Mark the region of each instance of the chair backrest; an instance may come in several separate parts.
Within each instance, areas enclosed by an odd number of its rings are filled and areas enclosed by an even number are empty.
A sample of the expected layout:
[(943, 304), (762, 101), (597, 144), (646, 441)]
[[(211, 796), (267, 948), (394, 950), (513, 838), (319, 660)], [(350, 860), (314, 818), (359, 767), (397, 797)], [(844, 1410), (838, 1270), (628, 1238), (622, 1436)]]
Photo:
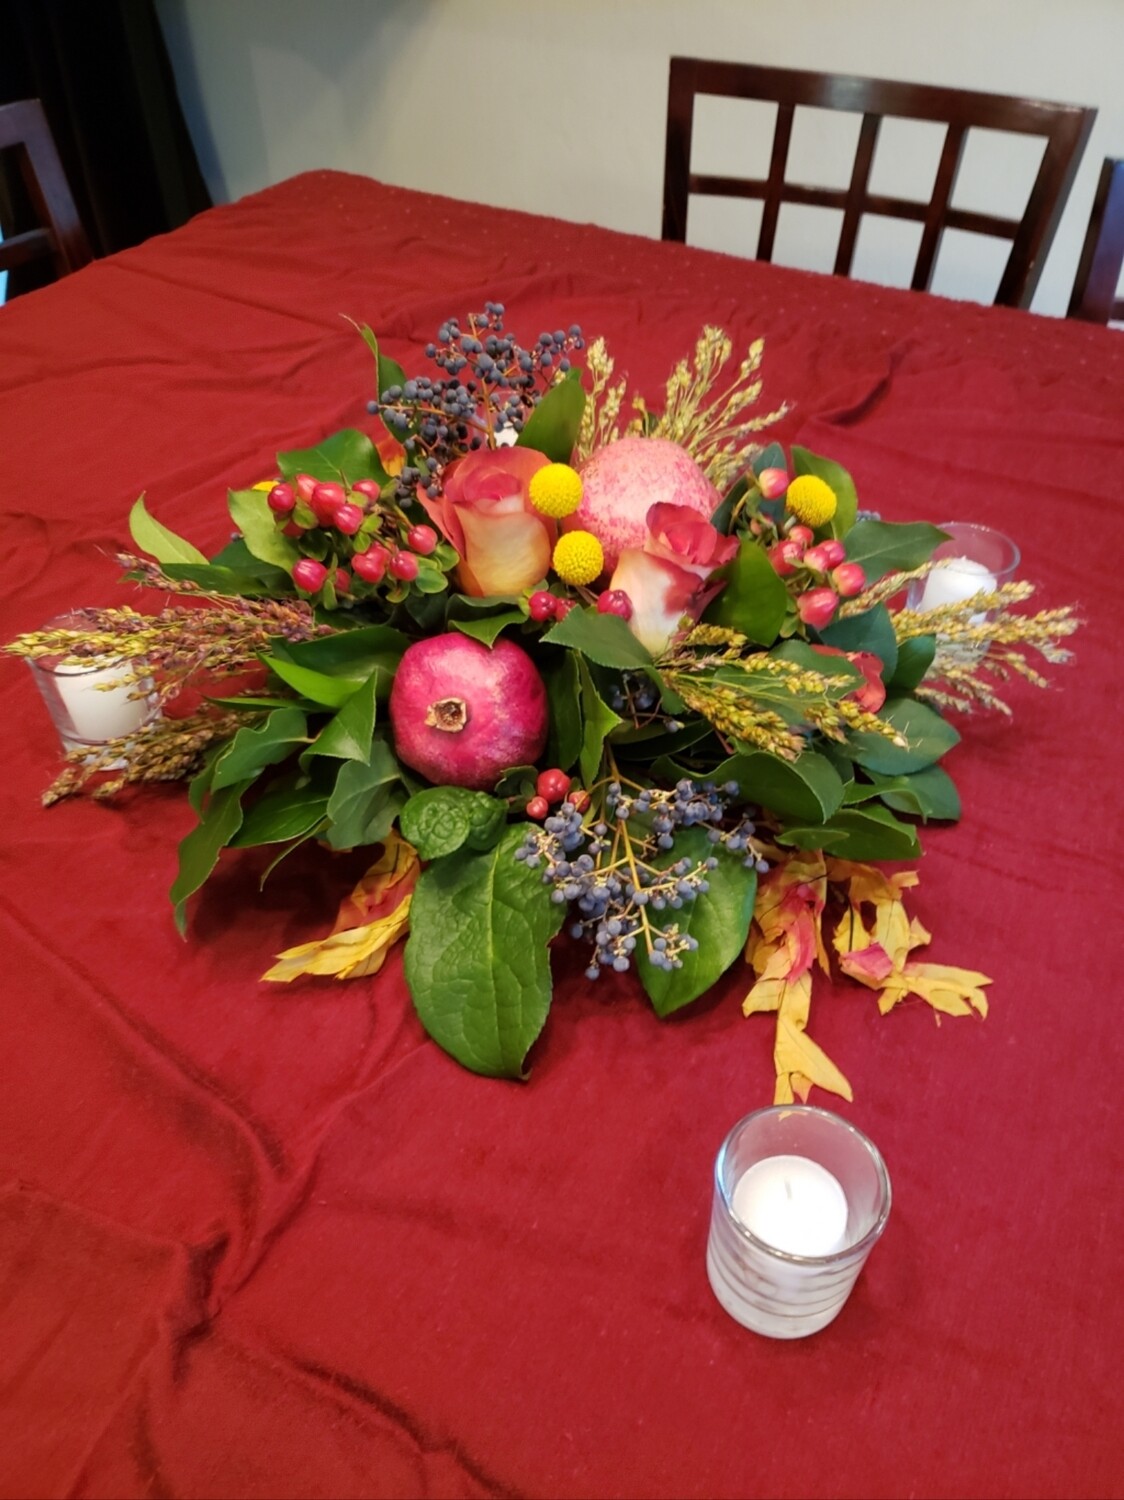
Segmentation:
[[(996, 304), (1028, 307), (1097, 111), (1093, 109), (940, 87), (726, 62), (671, 58), (667, 119), (662, 238), (685, 241), (690, 193), (764, 200), (756, 258), (771, 261), (781, 202), (842, 209), (843, 219), (833, 273), (850, 275), (861, 217), (864, 213), (911, 220), (923, 225), (911, 282), (912, 289), (929, 290), (943, 233), (948, 228), (1010, 239), (1012, 246), (995, 299)], [(1023, 215), (1017, 220), (955, 208), (950, 204), (968, 132), (973, 127), (1046, 137), (1045, 151)], [(758, 179), (693, 173), (690, 165), (695, 96), (699, 94), (774, 102), (778, 106), (768, 176)], [(849, 186), (843, 189), (804, 186), (784, 180), (795, 111), (799, 105), (861, 114), (862, 120)], [(938, 122), (946, 126), (944, 143), (928, 202), (871, 194), (869, 182), (881, 121), (885, 116)]]
[(0, 241), (0, 270), (8, 270), (33, 260), (50, 258), (57, 278), (82, 267), (92, 259), (91, 247), (80, 219), (40, 100), (29, 99), (0, 106), (0, 150), (16, 148), (21, 174), (39, 226)]
[(1124, 321), (1124, 297), (1117, 295), (1124, 258), (1124, 159), (1105, 158), (1101, 173), (1067, 316), (1105, 324), (1112, 321)]

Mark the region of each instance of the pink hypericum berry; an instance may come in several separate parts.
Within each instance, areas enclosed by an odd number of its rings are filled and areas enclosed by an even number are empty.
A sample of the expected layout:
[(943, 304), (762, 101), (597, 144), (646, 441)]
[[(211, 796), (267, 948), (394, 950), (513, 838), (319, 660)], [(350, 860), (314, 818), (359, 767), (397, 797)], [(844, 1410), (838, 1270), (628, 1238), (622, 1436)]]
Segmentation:
[(540, 590), (531, 594), (528, 603), (528, 610), (531, 619), (537, 622), (543, 622), (555, 618), (556, 612), (556, 606), (559, 601), (555, 595), (545, 590)]
[(303, 558), (295, 564), (292, 574), (294, 583), (302, 590), (309, 593), (315, 593), (321, 588), (328, 574), (327, 568), (319, 562), (308, 558)]
[(410, 581), (416, 578), (419, 570), (417, 559), (412, 553), (405, 551), (398, 551), (390, 557), (388, 568), (392, 576), (404, 581)]
[(785, 469), (774, 467), (763, 469), (757, 477), (758, 486), (763, 497), (769, 500), (778, 498), (786, 493), (790, 483), (790, 477)]
[(346, 593), (350, 591), (352, 579), (350, 574), (346, 568), (337, 568), (334, 578), (334, 585), (337, 592)]
[(620, 589), (603, 591), (599, 596), (597, 602), (597, 609), (599, 613), (616, 615), (625, 620), (631, 619), (633, 612), (632, 602), (626, 591)]
[(815, 629), (821, 629), (829, 623), (835, 611), (838, 600), (834, 590), (826, 587), (819, 587), (807, 591), (798, 596), (796, 602), (799, 615), (803, 623)]
[(346, 494), (341, 485), (331, 481), (317, 483), (309, 499), (310, 505), (321, 526), (333, 524), (336, 509), (346, 502)]
[(814, 539), (814, 534), (810, 527), (803, 524), (797, 524), (790, 527), (786, 534), (787, 539), (797, 543), (805, 548), (811, 545)]
[(267, 497), (267, 502), (271, 510), (278, 515), (287, 515), (294, 509), (296, 502), (296, 495), (294, 489), (289, 484), (281, 482), (274, 485)]
[(352, 571), (366, 582), (376, 583), (384, 577), (389, 557), (388, 549), (376, 543), (368, 551), (354, 555), (351, 561)]
[(297, 476), (294, 483), (298, 496), (305, 501), (310, 501), (313, 492), (319, 482), (314, 476), (303, 473)]
[(414, 552), (424, 556), (429, 556), (437, 547), (439, 538), (435, 530), (430, 526), (423, 524), (419, 524), (410, 529), (406, 537), (407, 544)]
[(349, 502), (344, 502), (336, 507), (333, 518), (333, 523), (337, 529), (347, 536), (355, 535), (363, 524), (364, 514), (360, 507)]
[(551, 768), (539, 774), (536, 783), (536, 790), (538, 797), (544, 799), (549, 804), (561, 802), (566, 796), (569, 790), (571, 778), (567, 773), (559, 768)]
[(852, 597), (862, 591), (866, 583), (865, 572), (861, 565), (853, 562), (843, 562), (831, 574), (833, 584), (841, 597), (847, 598)]
[(580, 788), (569, 793), (567, 799), (578, 814), (584, 814), (589, 807), (591, 802), (590, 793)]
[(843, 562), (846, 554), (844, 544), (838, 539), (829, 538), (818, 544), (828, 560), (828, 567), (834, 567)]
[(577, 600), (556, 597), (555, 600), (554, 610), (555, 618), (560, 621), (564, 619), (577, 605)]
[(365, 479), (356, 482), (351, 487), (352, 491), (360, 494), (371, 500), (377, 500), (380, 495), (380, 488), (376, 481), (369, 479)]
[(282, 528), (282, 534), (289, 537), (299, 537), (304, 534), (305, 528), (295, 521), (291, 521)]
[(800, 564), (803, 557), (803, 549), (799, 543), (786, 539), (768, 549), (768, 556), (777, 574), (783, 577), (791, 575)]
[(529, 800), (526, 806), (526, 813), (529, 818), (540, 821), (546, 817), (549, 811), (549, 804), (543, 796), (535, 796)]
[(818, 572), (825, 572), (829, 571), (831, 564), (828, 552), (822, 543), (807, 549), (803, 555), (803, 562), (806, 567)]

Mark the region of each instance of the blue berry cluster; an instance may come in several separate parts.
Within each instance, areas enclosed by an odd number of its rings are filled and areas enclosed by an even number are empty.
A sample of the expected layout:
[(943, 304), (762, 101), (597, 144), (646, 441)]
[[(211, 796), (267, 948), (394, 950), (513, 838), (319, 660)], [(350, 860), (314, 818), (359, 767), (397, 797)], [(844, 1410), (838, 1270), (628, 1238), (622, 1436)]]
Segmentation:
[(668, 971), (682, 967), (682, 955), (697, 948), (697, 940), (681, 930), (674, 914), (709, 890), (707, 875), (719, 865), (717, 853), (698, 863), (687, 857), (668, 863), (665, 852), (673, 850), (676, 829), (706, 825), (711, 842), (761, 870), (766, 868), (753, 843), (754, 826), (747, 817), (736, 818), (728, 828), (730, 802), (738, 796), (738, 783), (730, 782), (720, 788), (683, 779), (673, 789), (639, 788), (627, 793), (617, 781), (607, 786), (601, 818), (590, 822), (567, 800), (546, 820), (542, 828), (532, 828), (514, 856), (532, 868), (543, 867), (542, 881), (552, 886), (551, 899), (570, 903), (576, 916), (570, 934), (593, 941), (593, 955), (585, 976), (595, 980), (606, 966), (620, 973), (629, 969), (638, 942), (642, 941), (651, 964)]
[(566, 331), (542, 332), (533, 348), (525, 351), (504, 328), (504, 305), (486, 301), (483, 312), (469, 314), (467, 332), (451, 317), (438, 329), (437, 342), (427, 344), (425, 352), (442, 373), (437, 379), (421, 376), (391, 386), (367, 405), (370, 412), (381, 416), (388, 430), (402, 441), (408, 458), (397, 480), (397, 499), (409, 504), (419, 483), (431, 499), (441, 491), (441, 472), (447, 463), (509, 431), (517, 435), (549, 386), (571, 367), (570, 354), (585, 347), (578, 324)]

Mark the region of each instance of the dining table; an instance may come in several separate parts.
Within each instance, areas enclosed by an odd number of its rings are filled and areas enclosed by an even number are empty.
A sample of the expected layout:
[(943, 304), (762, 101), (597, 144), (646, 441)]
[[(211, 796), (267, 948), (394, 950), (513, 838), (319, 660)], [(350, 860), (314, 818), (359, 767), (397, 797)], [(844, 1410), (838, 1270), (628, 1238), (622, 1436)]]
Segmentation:
[(554, 1005), (520, 1082), (474, 1075), (431, 1041), (412, 1009), (398, 946), (374, 978), (262, 983), (276, 953), (327, 931), (372, 851), (334, 853), (308, 842), (262, 882), (268, 850), (228, 851), (177, 933), (168, 894), (193, 813), (178, 782), (39, 804), (61, 763), (58, 739), (25, 662), (0, 656), (3, 1000), (0, 1066), (0, 1493), (6, 1496), (1103, 1497), (1124, 1493), (1121, 1259), (1124, 1213), (1121, 690), (1124, 626), (1124, 332), (847, 280), (316, 169), (231, 203), (0, 308), (0, 518), (2, 642), (76, 607), (163, 603), (121, 576), (133, 502), (212, 556), (230, 537), (225, 495), (276, 475), (276, 455), (351, 426), (379, 436), (374, 363), (354, 323), (373, 327), (384, 352), (415, 372), (442, 322), (498, 299), (518, 339), (577, 323), (658, 412), (669, 373), (707, 325), (725, 329), (739, 352), (764, 339), (762, 409), (787, 408), (765, 439), (832, 457), (854, 476), (860, 505), (891, 521), (977, 521), (1015, 539), (1036, 609), (1077, 607), (1071, 660), (1003, 686), (1011, 712), (950, 713), (962, 739), (944, 760), (961, 793), (962, 820), (924, 825), (910, 910), (933, 935), (926, 957), (990, 976), (988, 1017), (945, 1018), (917, 1000), (880, 1015), (876, 995), (846, 979), (816, 979), (809, 1032), (850, 1079), (854, 1100), (811, 1094), (877, 1144), (893, 1186), (889, 1223), (837, 1319), (807, 1339), (751, 1333), (716, 1301), (705, 1268), (715, 1157), (733, 1123), (774, 1100), (773, 1020), (741, 1011), (753, 975), (740, 960), (699, 1000), (661, 1021), (631, 973), (588, 983), (580, 944), (553, 944)]

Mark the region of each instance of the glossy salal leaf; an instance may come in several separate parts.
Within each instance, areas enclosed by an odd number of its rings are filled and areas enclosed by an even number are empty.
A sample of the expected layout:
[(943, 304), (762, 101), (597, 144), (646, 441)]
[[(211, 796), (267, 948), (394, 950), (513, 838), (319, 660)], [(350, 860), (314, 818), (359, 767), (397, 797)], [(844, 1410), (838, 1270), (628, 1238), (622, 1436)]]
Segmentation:
[(783, 446), (776, 442), (772, 442), (755, 455), (751, 463), (751, 468), (755, 476), (760, 476), (765, 469), (776, 468), (787, 470), (788, 462)]
[(761, 751), (750, 751), (730, 757), (705, 778), (720, 785), (729, 780), (737, 780), (742, 799), (767, 810), (783, 820), (801, 823), (811, 823), (829, 818), (844, 801), (844, 783), (831, 762), (816, 752), (806, 751), (791, 763)]
[(860, 564), (864, 569), (867, 583), (871, 584), (891, 572), (912, 570), (927, 562), (935, 547), (949, 535), (929, 523), (890, 523), (872, 520), (857, 521), (846, 536), (846, 561)]
[(404, 385), (406, 378), (404, 370), (400, 364), (381, 352), (377, 337), (368, 324), (358, 324), (354, 320), (347, 318), (358, 331), (374, 357), (376, 365), (376, 391), (379, 396), (395, 385)]
[(273, 642), (274, 654), (323, 674), (350, 678), (357, 685), (368, 678), (377, 667), (391, 677), (409, 641), (404, 634), (387, 625), (372, 625), (353, 629), (346, 629), (301, 642)]
[(179, 869), (170, 891), (176, 928), (183, 936), (186, 926), (186, 901), (203, 885), (214, 869), (222, 849), (227, 846), (238, 832), (243, 820), (241, 797), (251, 784), (249, 780), (228, 786), (210, 796), (195, 828), (184, 838), (179, 847)]
[(573, 648), (600, 666), (624, 670), (642, 670), (653, 665), (653, 658), (632, 633), (625, 621), (616, 615), (602, 614), (591, 606), (571, 609), (564, 619), (555, 624), (542, 638), (545, 643)]
[(847, 652), (863, 652), (875, 655), (882, 663), (882, 675), (884, 682), (889, 680), (897, 666), (898, 644), (888, 610), (883, 604), (879, 604), (861, 614), (847, 617), (837, 621), (820, 632), (823, 643)]
[(514, 609), (483, 617), (471, 619), (450, 619), (451, 627), (479, 641), (490, 648), (494, 643), (498, 635), (508, 626), (521, 624), (526, 617), (521, 610)]
[(260, 658), (266, 666), (303, 697), (323, 707), (337, 709), (342, 707), (361, 685), (362, 680), (341, 676), (332, 676), (313, 670), (281, 657), (264, 655)]
[(541, 672), (547, 690), (550, 720), (549, 733), (545, 764), (569, 771), (576, 762), (582, 747), (583, 731), (579, 692), (578, 657), (571, 650), (557, 653), (556, 659), (542, 667)]
[(312, 780), (302, 775), (288, 776), (272, 785), (245, 813), (240, 827), (230, 842), (233, 847), (247, 847), (284, 842), (301, 837), (319, 829), (325, 820), (331, 787), (319, 779)]
[(140, 551), (153, 558), (162, 565), (172, 563), (207, 564), (208, 560), (201, 551), (153, 518), (147, 511), (143, 494), (135, 502), (129, 514), (129, 529), (132, 540)]
[(817, 535), (839, 538), (846, 536), (855, 524), (858, 506), (856, 489), (850, 473), (836, 462), (794, 445), (791, 451), (793, 468), (796, 475), (813, 474), (825, 481), (835, 493), (837, 500), (837, 509), (833, 519), (818, 531)]
[(578, 657), (578, 668), (581, 691), (582, 742), (579, 760), (579, 768), (583, 785), (591, 786), (598, 777), (605, 738), (623, 721), (600, 697), (585, 659)]
[(400, 823), (402, 835), (415, 848), (420, 859), (428, 861), (440, 858), (466, 846), (478, 850), (490, 848), (497, 840), (506, 820), (506, 804), (484, 793), (458, 787), (436, 787), (426, 789), (412, 796), (403, 808)]
[(260, 564), (257, 570), (239, 569), (211, 564), (167, 563), (162, 566), (168, 577), (191, 582), (207, 593), (230, 597), (283, 597), (293, 594), (292, 580), (288, 574), (267, 564)]
[(744, 538), (734, 559), (715, 572), (715, 578), (725, 578), (726, 586), (705, 611), (704, 621), (739, 631), (757, 644), (770, 645), (775, 641), (786, 613), (788, 597), (784, 582), (775, 571), (765, 552), (754, 539)]
[(272, 710), (261, 724), (240, 728), (226, 745), (215, 763), (210, 787), (214, 792), (235, 783), (253, 780), (267, 767), (284, 761), (307, 743), (307, 722), (304, 713), (295, 708), (288, 706)]
[(540, 452), (553, 462), (569, 463), (577, 440), (586, 399), (577, 370), (570, 375), (555, 383), (545, 394), (526, 422), (517, 440), (517, 445)]
[(228, 508), (232, 519), (251, 553), (262, 562), (270, 564), (290, 574), (302, 555), (294, 540), (286, 536), (276, 527), (274, 513), (269, 509), (266, 493), (257, 490), (229, 491)]
[(494, 848), (483, 853), (457, 854), (434, 862), (419, 878), (413, 897), (410, 937), (405, 950), (405, 974), (418, 1015), (430, 1036), (462, 1065), (480, 1074), (514, 1078), (524, 1076), (524, 1058), (547, 1020), (552, 990), (548, 945), (563, 921), (565, 905), (553, 902), (539, 872), (513, 856), (525, 837), (524, 826), (510, 827)]
[(936, 638), (932, 635), (909, 638), (899, 644), (897, 666), (886, 686), (896, 695), (903, 695), (912, 692), (923, 679), (932, 663), (936, 648)]
[(941, 766), (932, 765), (910, 775), (889, 777), (870, 772), (880, 799), (892, 810), (918, 816), (926, 822), (931, 818), (950, 821), (957, 821), (961, 814), (961, 805), (958, 791), (952, 779)]
[(868, 805), (839, 809), (824, 825), (788, 827), (776, 837), (779, 844), (804, 849), (827, 849), (835, 857), (863, 861), (914, 859), (921, 852), (915, 829), (897, 820), (887, 807)]
[(338, 482), (348, 488), (361, 479), (372, 479), (382, 487), (391, 481), (368, 434), (356, 429), (344, 429), (310, 448), (283, 452), (277, 455), (279, 469), (285, 480), (290, 481), (305, 472), (317, 480)]
[(324, 835), (331, 848), (349, 849), (379, 841), (388, 830), (406, 797), (399, 789), (399, 765), (385, 739), (376, 736), (371, 745), (368, 762), (348, 761), (341, 766), (330, 795), (326, 811), (328, 826)]
[[(665, 1017), (701, 996), (740, 955), (744, 947), (752, 916), (757, 884), (756, 871), (745, 867), (742, 858), (718, 852), (718, 866), (706, 874), (709, 890), (673, 914), (682, 932), (696, 938), (699, 947), (682, 955), (682, 967), (669, 972), (651, 965), (643, 941), (638, 941), (636, 955), (638, 976), (657, 1014)], [(686, 857), (698, 864), (716, 852), (704, 829), (695, 827), (677, 833), (674, 850), (664, 851), (655, 862), (662, 867)], [(652, 913), (656, 922), (667, 913)]]
[(888, 701), (878, 716), (894, 727), (906, 740), (906, 746), (897, 746), (888, 738), (869, 732), (857, 732), (848, 735), (847, 752), (855, 762), (868, 770), (890, 775), (909, 774), (935, 763), (960, 740), (960, 735), (929, 706), (913, 698), (904, 697)]
[(378, 687), (378, 673), (373, 671), (369, 678), (358, 687), (302, 754), (301, 763), (305, 768), (313, 757), (322, 756), (365, 763), (370, 759), (376, 714), (376, 695)]

